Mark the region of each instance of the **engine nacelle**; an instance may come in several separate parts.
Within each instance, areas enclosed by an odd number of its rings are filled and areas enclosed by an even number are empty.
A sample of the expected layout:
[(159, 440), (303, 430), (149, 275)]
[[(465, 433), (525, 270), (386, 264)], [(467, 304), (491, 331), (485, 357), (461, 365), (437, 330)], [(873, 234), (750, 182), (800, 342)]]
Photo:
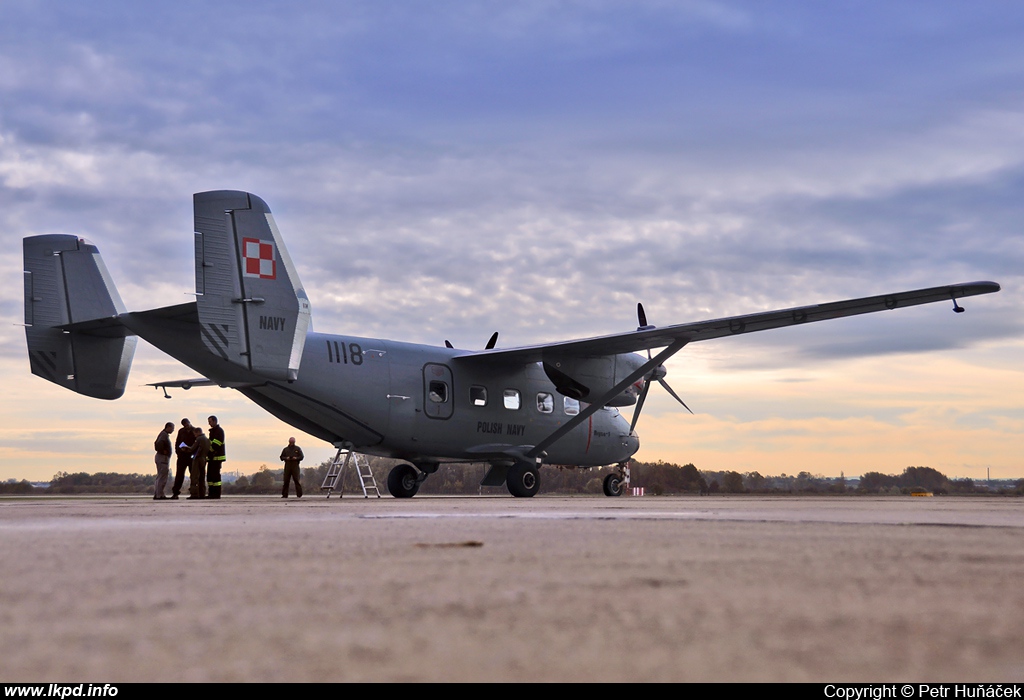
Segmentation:
[[(585, 358), (570, 357), (558, 358), (546, 358), (542, 364), (546, 374), (555, 386), (558, 392), (568, 397), (584, 401), (593, 401), (607, 392), (646, 362), (645, 358), (636, 354), (631, 353), (615, 355)], [(613, 406), (625, 406), (635, 404), (645, 379), (639, 378), (619, 395), (614, 398), (608, 405)]]

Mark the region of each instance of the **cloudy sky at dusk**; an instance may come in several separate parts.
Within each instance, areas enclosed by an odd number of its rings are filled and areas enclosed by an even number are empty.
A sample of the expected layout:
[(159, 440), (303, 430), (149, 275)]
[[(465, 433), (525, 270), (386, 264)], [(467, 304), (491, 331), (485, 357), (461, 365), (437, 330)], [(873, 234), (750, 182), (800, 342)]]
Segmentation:
[[(498, 329), (503, 347), (623, 331), (636, 327), (636, 301), (661, 325), (973, 280), (997, 280), (1003, 292), (964, 301), (968, 313), (954, 315), (945, 304), (694, 344), (669, 361), (669, 380), (697, 415), (685, 413), (663, 392), (653, 389), (640, 424), (641, 460), (692, 461), (701, 469), (851, 475), (927, 464), (952, 476), (1024, 478), (1024, 236), (1024, 7), (1010, 2), (555, 2), (146, 2), (69, 3), (5, 0), (0, 6), (0, 230), (3, 402), (0, 478), (48, 479), (57, 471), (151, 471), (153, 438), (164, 421), (217, 413), (228, 430), (229, 468), (250, 472), (275, 459), (293, 430), (227, 389), (192, 389), (167, 401), (145, 383), (195, 374), (141, 341), (125, 398), (111, 403), (74, 395), (29, 373), (23, 328), (21, 237), (71, 232), (97, 243), (130, 311), (182, 303), (193, 289), (192, 193), (212, 189), (247, 189), (269, 202), (311, 299), (316, 330), (476, 348)], [(330, 456), (332, 447), (300, 434), (310, 464)]]

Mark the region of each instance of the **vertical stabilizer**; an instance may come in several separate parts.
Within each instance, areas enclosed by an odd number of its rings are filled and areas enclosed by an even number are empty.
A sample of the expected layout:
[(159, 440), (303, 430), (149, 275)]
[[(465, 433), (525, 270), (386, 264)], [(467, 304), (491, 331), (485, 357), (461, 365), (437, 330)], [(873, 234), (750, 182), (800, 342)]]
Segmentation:
[(126, 337), (127, 333), (116, 321), (118, 315), (126, 311), (96, 247), (84, 239), (71, 235), (41, 235), (23, 239), (26, 331), (31, 369), (34, 374), (79, 393), (97, 398), (116, 399), (123, 394), (137, 342), (136, 337)]
[(195, 231), (196, 289), (202, 340), (208, 350), (226, 360), (271, 379), (292, 380), (297, 379), (300, 360), (310, 320), (310, 305), (268, 205), (256, 195), (238, 191), (214, 191), (194, 194)]

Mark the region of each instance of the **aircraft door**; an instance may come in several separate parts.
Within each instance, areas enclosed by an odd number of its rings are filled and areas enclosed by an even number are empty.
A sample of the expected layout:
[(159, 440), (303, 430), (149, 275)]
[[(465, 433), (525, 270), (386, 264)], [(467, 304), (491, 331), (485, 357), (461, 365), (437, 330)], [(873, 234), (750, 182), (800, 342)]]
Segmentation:
[(452, 372), (448, 366), (436, 363), (428, 363), (423, 366), (424, 412), (428, 418), (439, 419), (448, 419), (453, 415), (454, 399)]

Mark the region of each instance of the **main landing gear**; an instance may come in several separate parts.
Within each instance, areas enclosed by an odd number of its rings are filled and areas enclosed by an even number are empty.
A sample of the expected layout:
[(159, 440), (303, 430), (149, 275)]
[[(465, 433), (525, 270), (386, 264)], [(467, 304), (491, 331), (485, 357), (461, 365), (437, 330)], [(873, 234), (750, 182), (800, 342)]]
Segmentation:
[(515, 497), (532, 497), (539, 491), (540, 481), (537, 467), (531, 464), (518, 462), (509, 468), (506, 479), (506, 486), (511, 495)]
[[(437, 471), (439, 464), (431, 462), (411, 464), (405, 463), (399, 464), (390, 471), (387, 480), (388, 490), (394, 498), (411, 498), (416, 495), (421, 485), (428, 475)], [(518, 498), (528, 498), (538, 494), (540, 486), (540, 478), (538, 466), (529, 462), (515, 462), (506, 468), (504, 482), (511, 495)], [(628, 463), (618, 463), (613, 471), (603, 479), (603, 492), (606, 497), (620, 497), (629, 485)], [(496, 478), (485, 476), (484, 485), (499, 486), (505, 466), (500, 463), (493, 468), (497, 471)]]
[(418, 491), (421, 481), (418, 477), (417, 471), (409, 464), (399, 464), (390, 471), (387, 480), (387, 487), (392, 496), (396, 498), (412, 498)]
[[(416, 495), (420, 486), (429, 474), (437, 470), (437, 465), (433, 463), (412, 465), (404, 463), (396, 466), (390, 471), (387, 480), (388, 490), (394, 498), (411, 498)], [(515, 497), (532, 497), (538, 493), (540, 485), (539, 469), (536, 465), (520, 461), (508, 467), (505, 484), (510, 494)]]
[(416, 495), (420, 486), (430, 474), (435, 473), (439, 466), (436, 462), (416, 462), (415, 466), (405, 463), (395, 466), (389, 473), (387, 480), (388, 490), (394, 498), (411, 498)]

